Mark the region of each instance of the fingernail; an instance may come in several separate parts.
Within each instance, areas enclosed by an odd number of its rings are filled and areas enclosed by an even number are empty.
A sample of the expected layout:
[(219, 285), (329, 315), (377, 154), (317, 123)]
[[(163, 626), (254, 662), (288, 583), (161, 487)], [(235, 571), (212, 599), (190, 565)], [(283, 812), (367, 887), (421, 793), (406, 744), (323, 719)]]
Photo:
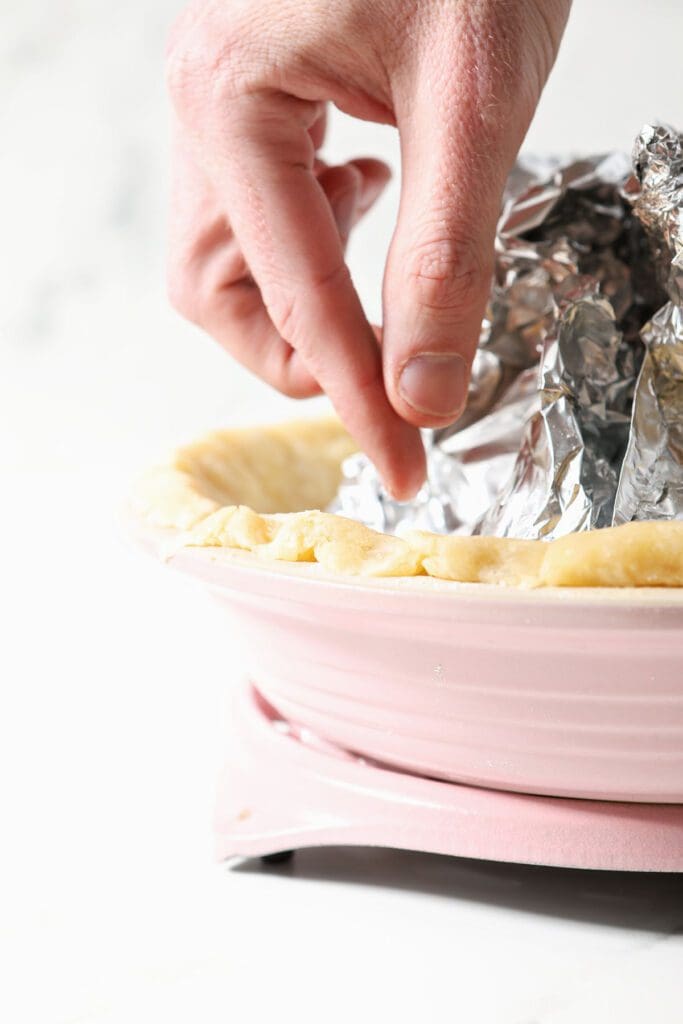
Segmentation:
[(402, 398), (418, 412), (440, 418), (449, 416), (455, 419), (463, 410), (467, 397), (467, 386), (468, 374), (465, 362), (459, 354), (424, 353), (411, 359), (402, 370), (398, 385), (398, 391)]

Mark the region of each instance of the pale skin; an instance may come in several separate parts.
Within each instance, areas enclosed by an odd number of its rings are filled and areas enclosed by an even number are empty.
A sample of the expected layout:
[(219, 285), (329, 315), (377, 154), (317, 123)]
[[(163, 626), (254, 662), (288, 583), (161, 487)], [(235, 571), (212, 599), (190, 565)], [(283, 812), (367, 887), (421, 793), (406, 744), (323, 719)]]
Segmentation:
[[(168, 82), (176, 119), (175, 158), (169, 277), (170, 298), (181, 313), (204, 328), (241, 363), (288, 396), (305, 397), (325, 391), (352, 435), (376, 464), (388, 489), (398, 498), (409, 498), (424, 481), (425, 463), (418, 427), (440, 427), (453, 421), (465, 407), (468, 377), (490, 284), (494, 234), (505, 179), (521, 145), (557, 52), (572, 0), (195, 0), (174, 26), (169, 45)], [(345, 263), (345, 246), (352, 229), (379, 196), (390, 175), (386, 165), (369, 157), (330, 167), (317, 156), (325, 134), (325, 108), (330, 102), (352, 117), (397, 126), (401, 141), (402, 197), (384, 274), (382, 328), (367, 321)]]

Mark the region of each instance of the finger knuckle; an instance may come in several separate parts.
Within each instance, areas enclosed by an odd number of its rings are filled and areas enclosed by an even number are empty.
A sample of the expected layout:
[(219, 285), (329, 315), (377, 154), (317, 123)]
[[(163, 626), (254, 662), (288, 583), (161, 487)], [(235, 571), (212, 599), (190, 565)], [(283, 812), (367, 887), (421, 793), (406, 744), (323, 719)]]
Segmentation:
[(531, 20), (531, 27), (537, 27), (536, 35), (539, 57), (545, 60), (545, 66), (546, 78), (549, 73), (556, 55), (569, 12), (570, 4), (569, 0), (543, 0), (540, 4), (537, 0), (531, 4), (531, 15), (536, 17), (536, 25)]
[(466, 232), (433, 239), (415, 246), (409, 254), (406, 263), (406, 273), (408, 286), (420, 305), (436, 311), (456, 310), (488, 287), (491, 273), (490, 263), (479, 255), (478, 248)]
[(300, 321), (299, 309), (300, 305), (294, 292), (284, 287), (272, 285), (264, 291), (264, 301), (270, 318), (281, 337), (290, 344), (294, 346), (294, 337), (298, 335), (298, 325)]
[(241, 78), (248, 35), (236, 18), (225, 17), (218, 26), (209, 18), (196, 17), (192, 22), (186, 16), (182, 16), (169, 35), (166, 54), (166, 87), (173, 106), (181, 118), (198, 116), (202, 110), (235, 93)]
[(532, 59), (525, 62), (533, 87), (534, 102), (538, 100), (554, 63), (569, 9), (568, 0), (546, 0), (542, 3), (531, 2), (528, 20), (528, 37)]
[(317, 342), (310, 325), (321, 321), (334, 302), (335, 295), (348, 284), (350, 277), (349, 270), (345, 263), (341, 263), (332, 270), (310, 278), (305, 282), (272, 283), (266, 287), (264, 296), (269, 315), (281, 337), (296, 349), (305, 353), (313, 353)]

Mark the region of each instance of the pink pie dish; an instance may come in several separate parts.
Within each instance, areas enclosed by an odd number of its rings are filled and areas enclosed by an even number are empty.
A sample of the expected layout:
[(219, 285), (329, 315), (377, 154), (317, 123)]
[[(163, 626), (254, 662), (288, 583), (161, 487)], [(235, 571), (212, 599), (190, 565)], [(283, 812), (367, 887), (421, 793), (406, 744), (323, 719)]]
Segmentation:
[[(217, 817), (219, 855), (257, 855), (315, 843), (360, 842), (541, 863), (645, 870), (683, 870), (683, 590), (548, 589), (527, 591), (481, 584), (462, 584), (428, 578), (362, 579), (326, 575), (318, 564), (265, 563), (253, 554), (223, 549), (180, 548), (166, 561), (200, 582), (239, 624), (247, 652), (249, 685), (238, 694), (230, 765), (223, 781)], [(147, 549), (163, 549), (165, 533), (136, 523), (133, 530)]]

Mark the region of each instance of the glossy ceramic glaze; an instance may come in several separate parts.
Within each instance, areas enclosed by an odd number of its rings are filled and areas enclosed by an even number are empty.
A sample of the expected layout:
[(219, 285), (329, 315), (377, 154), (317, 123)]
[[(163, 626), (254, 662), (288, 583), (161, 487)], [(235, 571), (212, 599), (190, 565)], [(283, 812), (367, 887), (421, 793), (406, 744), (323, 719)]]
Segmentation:
[(285, 719), (304, 726), (338, 746), (406, 772), (502, 790), (601, 800), (683, 803), (683, 594), (679, 591), (518, 591), (426, 579), (356, 581), (325, 577), (316, 565), (262, 564), (252, 555), (213, 549), (178, 551), (170, 563), (206, 583), (215, 599), (241, 622), (252, 682)]
[(560, 799), (505, 792), (432, 780), (380, 767), (352, 756), (286, 724), (252, 687), (241, 683), (236, 688), (228, 747), (229, 759), (222, 776), (216, 807), (216, 850), (218, 857), (257, 856), (308, 846), (333, 845), (378, 845), (460, 856), (580, 868), (644, 871), (683, 871), (683, 805), (641, 804)]

